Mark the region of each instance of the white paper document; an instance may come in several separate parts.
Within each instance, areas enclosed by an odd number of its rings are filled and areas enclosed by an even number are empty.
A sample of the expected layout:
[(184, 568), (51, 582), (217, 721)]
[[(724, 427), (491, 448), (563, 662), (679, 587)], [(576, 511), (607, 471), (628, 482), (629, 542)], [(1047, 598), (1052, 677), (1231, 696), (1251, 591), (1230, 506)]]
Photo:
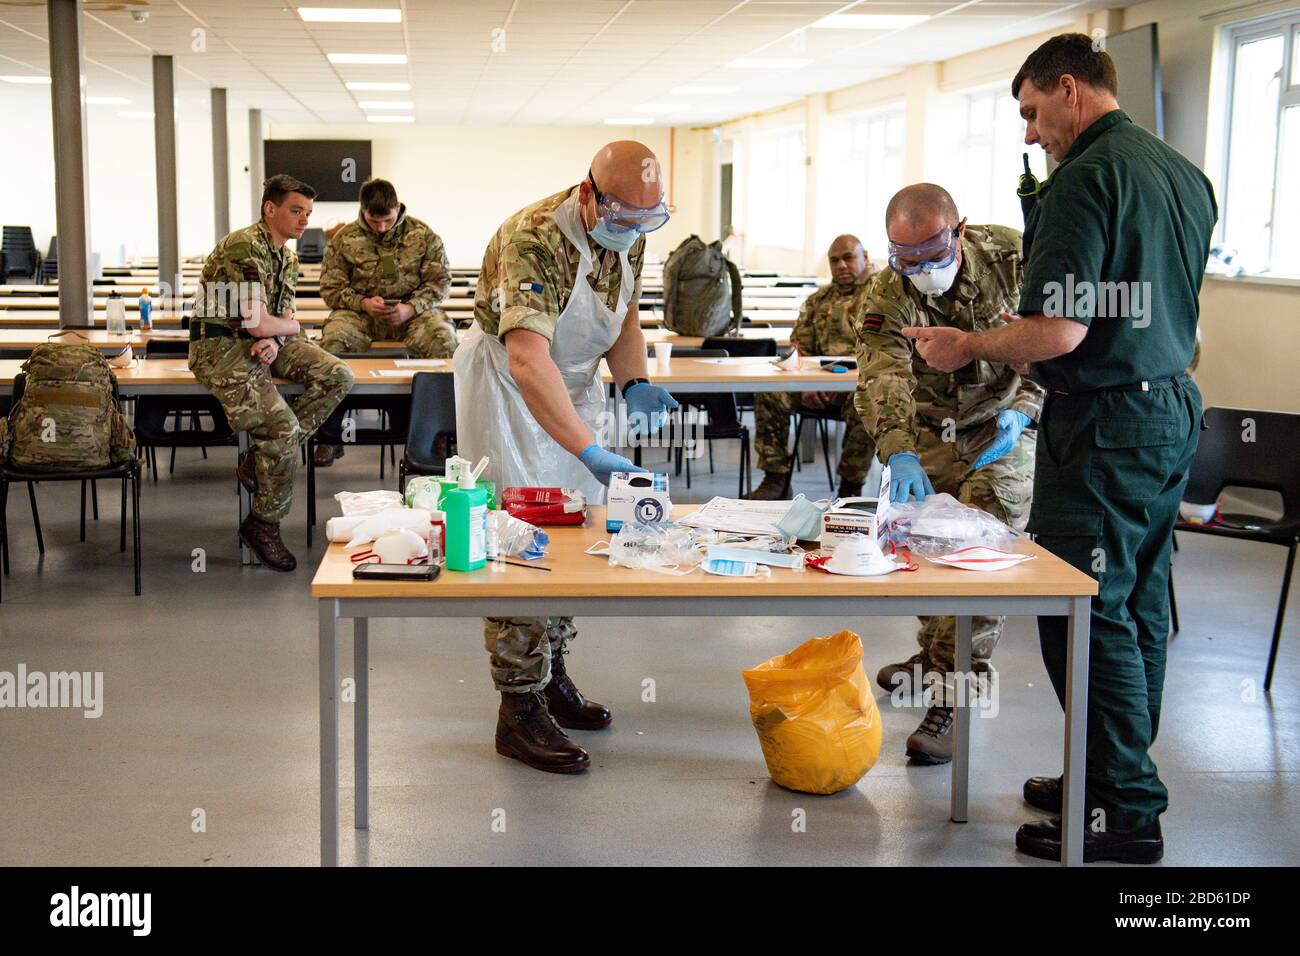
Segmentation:
[(370, 372), (371, 376), (389, 378), (397, 378), (410, 379), (414, 373), (414, 370), (400, 369), (375, 369)]
[(426, 368), (441, 368), (446, 367), (450, 364), (449, 360), (443, 359), (395, 359), (394, 364), (400, 368), (413, 368), (417, 369)]
[(696, 512), (680, 519), (679, 523), (689, 526), (741, 534), (760, 535), (781, 535), (776, 526), (790, 508), (792, 501), (762, 501), (715, 497)]

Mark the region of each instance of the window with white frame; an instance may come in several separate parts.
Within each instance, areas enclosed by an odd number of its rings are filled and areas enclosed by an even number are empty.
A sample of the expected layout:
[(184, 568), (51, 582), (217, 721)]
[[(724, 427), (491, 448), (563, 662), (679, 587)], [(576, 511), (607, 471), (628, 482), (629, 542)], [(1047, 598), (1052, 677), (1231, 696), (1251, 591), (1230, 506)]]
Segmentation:
[(1023, 230), (1023, 214), (1016, 191), (1019, 177), (1024, 172), (1024, 156), (1028, 154), (1031, 169), (1041, 180), (1047, 176), (1046, 156), (1042, 148), (1024, 145), (1025, 124), (1019, 113), (1019, 102), (1011, 95), (1008, 82), (964, 93), (960, 115), (961, 119), (954, 130), (957, 136), (948, 166), (948, 179), (939, 181), (952, 193), (961, 215), (974, 224), (996, 223)]
[(760, 245), (789, 249), (803, 249), (805, 236), (805, 140), (802, 126), (761, 132), (753, 136), (748, 158), (748, 224), (746, 244), (749, 249)]
[(1224, 187), (1220, 199), (1220, 241), (1236, 253), (1237, 262), (1249, 273), (1300, 276), (1300, 182), (1294, 172), (1300, 165), (1300, 57), (1296, 56), (1300, 37), (1300, 11), (1285, 16), (1228, 28), (1230, 64), (1227, 102)]
[(887, 256), (884, 216), (888, 202), (903, 185), (904, 111), (902, 105), (892, 106), (834, 119), (829, 122), (821, 154), (824, 158), (818, 176), (818, 235), (821, 247), (826, 249), (835, 236), (846, 233), (857, 235), (862, 240), (872, 262), (882, 265)]

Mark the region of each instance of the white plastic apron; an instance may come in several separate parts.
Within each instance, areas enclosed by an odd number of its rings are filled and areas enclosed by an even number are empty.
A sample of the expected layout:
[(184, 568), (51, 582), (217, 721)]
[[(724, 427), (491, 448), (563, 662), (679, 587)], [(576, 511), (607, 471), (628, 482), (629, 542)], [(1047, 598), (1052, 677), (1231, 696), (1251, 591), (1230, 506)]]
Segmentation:
[[(462, 339), (453, 357), (457, 414), (457, 453), (475, 463), (486, 454), (491, 462), (483, 476), (495, 482), (498, 491), (511, 486), (570, 487), (582, 490), (591, 504), (604, 503), (606, 489), (577, 458), (560, 447), (532, 416), (510, 372), (506, 348), (497, 336), (485, 333), (476, 321)], [(617, 308), (608, 309), (587, 280), (594, 266), (587, 234), (580, 221), (576, 192), (557, 207), (554, 217), (563, 235), (578, 249), (581, 258), (573, 289), (554, 330), (549, 354), (559, 369), (575, 409), (599, 441), (599, 419), (606, 406), (605, 390), (598, 373), (600, 361), (619, 336), (633, 289), (633, 276), (626, 252), (620, 253), (621, 279)]]

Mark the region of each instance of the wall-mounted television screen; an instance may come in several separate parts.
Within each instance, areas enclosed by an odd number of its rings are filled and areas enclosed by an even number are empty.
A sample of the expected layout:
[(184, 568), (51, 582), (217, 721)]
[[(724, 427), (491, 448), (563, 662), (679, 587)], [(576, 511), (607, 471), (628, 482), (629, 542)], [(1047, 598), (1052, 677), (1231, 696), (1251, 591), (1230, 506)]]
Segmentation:
[(265, 140), (264, 145), (264, 168), (267, 177), (281, 172), (294, 176), (318, 190), (317, 201), (338, 201), (353, 202), (357, 200), (360, 184), (371, 176), (371, 140)]

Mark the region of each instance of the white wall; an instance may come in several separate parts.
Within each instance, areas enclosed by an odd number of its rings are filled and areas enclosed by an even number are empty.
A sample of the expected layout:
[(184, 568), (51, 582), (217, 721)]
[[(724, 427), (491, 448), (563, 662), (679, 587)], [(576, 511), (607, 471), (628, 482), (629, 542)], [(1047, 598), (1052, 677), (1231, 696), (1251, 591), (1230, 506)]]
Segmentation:
[[(443, 239), (452, 265), (478, 267), (487, 243), (501, 223), (518, 209), (584, 179), (595, 152), (608, 141), (622, 138), (635, 139), (655, 150), (667, 179), (671, 131), (667, 128), (418, 126), (270, 124), (267, 139), (366, 138), (372, 140), (372, 175), (392, 180), (410, 214), (427, 222)], [(700, 212), (698, 165), (701, 134), (680, 136), (673, 185), (678, 212), (668, 224), (648, 237), (648, 249), (663, 258), (688, 234), (699, 231)], [(357, 216), (357, 203), (317, 203), (312, 224), (327, 228), (333, 223), (350, 221)], [(693, 172), (682, 176), (680, 166), (684, 155)]]

